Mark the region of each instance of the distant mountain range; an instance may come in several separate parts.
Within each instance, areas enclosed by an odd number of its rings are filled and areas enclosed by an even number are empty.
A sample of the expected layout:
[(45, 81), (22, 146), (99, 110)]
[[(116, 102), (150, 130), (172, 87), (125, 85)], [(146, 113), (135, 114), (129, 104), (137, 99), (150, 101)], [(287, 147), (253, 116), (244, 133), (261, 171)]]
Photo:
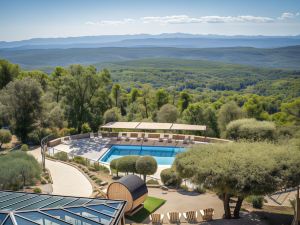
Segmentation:
[(49, 49), (0, 49), (0, 58), (4, 58), (10, 60), (11, 62), (20, 64), (24, 69), (30, 69), (58, 66), (66, 66), (70, 64), (95, 64), (107, 62), (113, 62), (139, 59), (164, 58), (190, 59), (199, 60), (207, 60), (212, 61), (263, 67), (300, 70), (300, 45), (297, 46), (295, 46), (276, 48), (263, 48), (241, 47), (211, 48), (185, 48), (163, 47), (114, 47), (92, 48)]
[(56, 49), (79, 48), (89, 48), (112, 47), (169, 47), (192, 48), (207, 48), (230, 47), (244, 47), (267, 48), (276, 48), (296, 45), (300, 45), (300, 36), (233, 36), (211, 35), (198, 35), (179, 33), (172, 33), (170, 34), (166, 34), (152, 35), (148, 34), (126, 35), (111, 35), (91, 36), (56, 38), (37, 38), (26, 40), (8, 42), (0, 41), (0, 49), (8, 48), (11, 49)]

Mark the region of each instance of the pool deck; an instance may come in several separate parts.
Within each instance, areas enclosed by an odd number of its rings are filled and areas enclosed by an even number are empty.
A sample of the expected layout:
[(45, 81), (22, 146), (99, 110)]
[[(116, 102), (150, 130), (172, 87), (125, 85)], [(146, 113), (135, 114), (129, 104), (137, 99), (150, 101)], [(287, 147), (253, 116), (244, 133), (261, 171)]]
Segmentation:
[[(157, 146), (166, 147), (170, 146), (175, 147), (183, 147), (187, 148), (192, 146), (189, 144), (184, 144), (183, 141), (177, 141), (173, 140), (170, 143), (166, 140), (160, 141), (157, 139), (153, 139), (149, 138), (148, 141), (138, 140), (135, 138), (131, 138), (128, 140), (123, 139), (118, 141), (116, 138), (105, 138), (97, 137), (95, 138), (89, 138), (74, 140), (69, 141), (58, 145), (53, 148), (56, 152), (61, 151), (65, 152), (71, 155), (81, 156), (94, 161), (98, 161), (107, 151), (112, 145), (126, 145)], [(198, 142), (194, 144), (202, 144), (204, 143)], [(52, 147), (48, 149), (52, 152)]]

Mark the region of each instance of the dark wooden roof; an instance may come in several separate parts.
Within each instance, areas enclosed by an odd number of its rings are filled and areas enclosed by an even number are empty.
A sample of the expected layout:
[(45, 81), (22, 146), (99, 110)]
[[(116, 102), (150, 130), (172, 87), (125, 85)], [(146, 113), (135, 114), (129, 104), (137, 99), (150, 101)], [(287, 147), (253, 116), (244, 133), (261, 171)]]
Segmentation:
[(118, 180), (117, 182), (122, 184), (128, 189), (132, 196), (133, 200), (135, 200), (144, 195), (148, 193), (148, 191), (147, 187), (145, 183), (141, 178), (136, 175), (127, 175)]

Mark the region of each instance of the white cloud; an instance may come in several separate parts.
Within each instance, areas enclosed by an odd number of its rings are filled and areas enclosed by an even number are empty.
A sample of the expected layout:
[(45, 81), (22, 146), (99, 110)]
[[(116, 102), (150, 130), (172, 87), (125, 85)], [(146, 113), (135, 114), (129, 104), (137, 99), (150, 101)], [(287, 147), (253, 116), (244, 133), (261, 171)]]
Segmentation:
[(186, 15), (182, 15), (160, 16), (152, 16), (142, 17), (137, 19), (127, 18), (120, 20), (102, 20), (94, 22), (92, 21), (86, 22), (87, 25), (120, 25), (136, 23), (154, 24), (155, 23), (164, 25), (171, 24), (184, 24), (207, 23), (271, 23), (280, 20), (292, 19), (300, 15), (300, 12), (295, 13), (287, 12), (283, 12), (282, 15), (276, 18), (260, 16), (245, 15), (237, 16), (209, 16), (193, 17)]
[(284, 12), (280, 17), (277, 18), (280, 20), (291, 19), (296, 17), (300, 15), (300, 13), (299, 12), (295, 13), (288, 12)]
[(95, 21), (97, 22), (89, 21), (85, 23), (88, 25), (119, 25), (131, 23), (135, 22), (135, 20), (134, 19), (126, 18), (125, 19), (119, 20), (105, 20)]
[(172, 15), (174, 16), (154, 17), (144, 17), (140, 19), (145, 23), (151, 23), (172, 24), (177, 24), (198, 23), (224, 23), (245, 22), (260, 23), (273, 22), (274, 20), (273, 18), (265, 17), (260, 17), (247, 15), (243, 16), (212, 16), (194, 17), (190, 17), (186, 15)]

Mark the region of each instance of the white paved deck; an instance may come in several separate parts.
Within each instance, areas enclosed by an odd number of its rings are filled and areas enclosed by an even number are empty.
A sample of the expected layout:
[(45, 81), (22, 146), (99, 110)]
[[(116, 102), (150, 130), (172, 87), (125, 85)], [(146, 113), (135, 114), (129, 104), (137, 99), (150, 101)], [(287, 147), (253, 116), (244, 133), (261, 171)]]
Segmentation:
[[(88, 180), (80, 171), (73, 167), (60, 162), (48, 160), (46, 158), (46, 168), (50, 171), (53, 181), (52, 187), (53, 187), (53, 194), (63, 195), (70, 196), (87, 197), (91, 196), (92, 192), (92, 186)], [(40, 147), (28, 153), (36, 157), (40, 162), (41, 160)]]
[(84, 138), (86, 139), (73, 140), (67, 144), (65, 143), (60, 144), (54, 147), (54, 153), (56, 150), (65, 152), (69, 154), (80, 156), (91, 160), (98, 161), (101, 156), (107, 151), (107, 147), (105, 147), (109, 144), (110, 140), (111, 139), (101, 138), (94, 138), (88, 139), (90, 138)]

